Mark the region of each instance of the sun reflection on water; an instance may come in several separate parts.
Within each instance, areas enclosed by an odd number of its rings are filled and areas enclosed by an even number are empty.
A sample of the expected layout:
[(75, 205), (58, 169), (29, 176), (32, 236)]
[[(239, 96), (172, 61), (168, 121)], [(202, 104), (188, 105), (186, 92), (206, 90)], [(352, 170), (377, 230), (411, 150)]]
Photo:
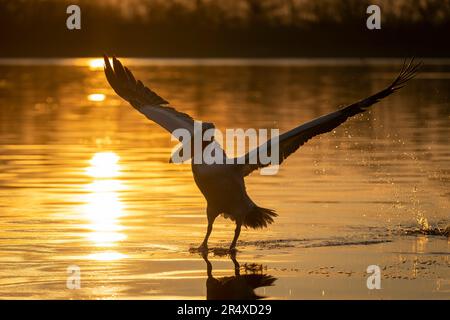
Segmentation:
[(89, 101), (96, 102), (103, 102), (105, 100), (106, 96), (104, 94), (100, 93), (95, 93), (88, 95), (87, 98)]
[(127, 256), (123, 254), (118, 252), (100, 252), (102, 253), (97, 253), (91, 254), (87, 257), (92, 260), (105, 261), (119, 260), (124, 258)]
[(120, 175), (121, 168), (119, 162), (120, 158), (115, 152), (100, 152), (93, 155), (86, 170), (86, 174), (95, 179), (83, 188), (87, 191), (82, 208), (82, 212), (88, 223), (87, 227), (90, 231), (86, 237), (91, 242), (98, 248), (108, 248), (108, 252), (100, 252), (89, 255), (87, 258), (97, 260), (114, 260), (124, 258), (124, 254), (109, 250), (113, 247), (116, 247), (120, 241), (126, 239), (126, 235), (123, 232), (124, 228), (121, 224), (120, 220), (124, 215), (124, 205), (120, 197), (120, 192), (126, 188), (121, 181), (116, 178)]
[[(112, 152), (99, 152), (94, 155), (89, 162), (90, 166), (86, 170), (88, 175), (94, 178), (113, 178), (119, 176), (120, 172), (120, 167), (118, 163), (120, 159), (116, 153)], [(118, 180), (112, 180), (113, 183)]]
[(93, 58), (88, 61), (89, 68), (92, 70), (94, 70), (103, 69), (104, 65), (104, 60), (100, 58)]

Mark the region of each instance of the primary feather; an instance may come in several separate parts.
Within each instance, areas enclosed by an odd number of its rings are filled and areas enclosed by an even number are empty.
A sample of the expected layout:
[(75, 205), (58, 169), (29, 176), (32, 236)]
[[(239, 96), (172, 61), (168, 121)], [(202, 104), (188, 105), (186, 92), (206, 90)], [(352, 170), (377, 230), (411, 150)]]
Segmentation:
[(271, 139), (257, 148), (244, 155), (244, 161), (241, 159), (235, 159), (237, 163), (244, 163), (241, 167), (242, 172), (245, 177), (255, 170), (268, 166), (270, 164), (259, 161), (259, 155), (261, 151), (268, 152), (264, 154), (270, 154), (271, 148), (276, 142), (278, 138), (279, 160), (280, 165), (286, 158), (297, 150), (309, 140), (315, 136), (331, 131), (343, 123), (349, 118), (365, 111), (371, 106), (404, 86), (406, 82), (413, 79), (422, 63), (414, 64), (414, 58), (408, 63), (404, 63), (399, 75), (388, 87), (381, 91), (360, 101), (344, 107), (336, 111), (313, 120), (297, 127), (281, 135), (275, 139)]
[[(183, 128), (188, 130), (193, 136), (194, 132), (194, 119), (186, 113), (180, 112), (170, 106), (168, 101), (164, 99), (143, 84), (140, 80), (136, 80), (131, 71), (122, 65), (120, 61), (114, 57), (112, 59), (113, 63), (112, 67), (107, 55), (104, 56), (105, 66), (105, 72), (107, 80), (116, 93), (131, 104), (137, 110), (143, 114), (149, 119), (155, 122), (172, 134), (177, 129)], [(207, 123), (208, 127), (214, 127), (213, 123)]]

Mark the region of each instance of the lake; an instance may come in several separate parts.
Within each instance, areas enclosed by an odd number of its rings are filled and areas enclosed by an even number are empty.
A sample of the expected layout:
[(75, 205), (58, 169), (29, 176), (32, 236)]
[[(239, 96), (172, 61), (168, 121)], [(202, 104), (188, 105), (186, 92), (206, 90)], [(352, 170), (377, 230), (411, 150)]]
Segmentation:
[[(104, 76), (101, 59), (2, 59), (0, 67), (0, 298), (63, 299), (198, 299), (229, 294), (222, 288), (227, 280), (248, 289), (250, 277), (257, 275), (261, 287), (254, 292), (269, 299), (385, 299), (450, 298), (449, 236), (435, 234), (448, 227), (450, 220), (450, 60), (427, 60), (419, 75), (404, 88), (373, 107), (371, 111), (351, 119), (331, 133), (314, 138), (283, 163), (277, 175), (265, 176), (254, 173), (247, 179), (248, 193), (258, 205), (276, 210), (279, 216), (267, 230), (242, 230), (235, 259), (216, 250), (210, 253), (208, 262), (190, 249), (200, 244), (206, 230), (205, 201), (193, 182), (190, 166), (168, 164), (175, 143), (165, 131), (138, 113), (111, 90)], [(381, 90), (395, 78), (402, 64), (401, 60), (304, 59), (276, 60), (204, 60), (124, 59), (136, 76), (177, 108), (200, 120), (215, 122), (216, 128), (278, 128), (281, 132)], [(210, 248), (227, 248), (233, 237), (234, 223), (218, 217), (210, 241)], [(373, 264), (381, 269), (381, 290), (367, 288), (368, 268)], [(80, 274), (80, 289), (72, 289), (69, 284), (74, 269)]]

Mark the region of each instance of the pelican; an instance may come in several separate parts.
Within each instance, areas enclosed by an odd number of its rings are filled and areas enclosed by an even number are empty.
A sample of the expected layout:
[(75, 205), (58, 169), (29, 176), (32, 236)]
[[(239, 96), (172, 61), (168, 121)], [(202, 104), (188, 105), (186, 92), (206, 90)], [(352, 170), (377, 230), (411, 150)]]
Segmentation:
[[(235, 222), (236, 226), (233, 239), (230, 246), (230, 251), (235, 250), (242, 226), (257, 229), (266, 227), (273, 222), (277, 214), (274, 210), (258, 206), (247, 194), (244, 178), (256, 170), (261, 169), (268, 165), (257, 159), (254, 161), (234, 161), (233, 165), (227, 162), (210, 164), (205, 162), (199, 163), (191, 162), (191, 167), (195, 183), (207, 201), (206, 213), (208, 223), (205, 237), (198, 250), (203, 251), (208, 250), (208, 240), (211, 234), (216, 217), (221, 214)], [(329, 132), (343, 123), (351, 117), (364, 112), (373, 105), (401, 88), (414, 77), (421, 63), (415, 64), (412, 58), (409, 63), (405, 62), (399, 74), (390, 85), (377, 93), (355, 103), (343, 107), (333, 112), (303, 124), (272, 139), (246, 154), (239, 160), (248, 160), (254, 157), (256, 151), (261, 148), (267, 148), (275, 140), (277, 144), (279, 164), (283, 163), (285, 159), (297, 150), (309, 140), (315, 136)], [(108, 82), (117, 94), (127, 101), (138, 111), (173, 135), (174, 131), (181, 128), (195, 135), (195, 120), (187, 114), (178, 111), (169, 104), (169, 102), (144, 85), (140, 80), (136, 80), (131, 71), (116, 58), (112, 57), (112, 66), (109, 58), (105, 54), (104, 59), (105, 65), (104, 69)], [(226, 153), (213, 138), (209, 141), (201, 144), (202, 151), (213, 143), (226, 159)], [(201, 131), (214, 128), (214, 124), (209, 122), (203, 122)], [(191, 159), (194, 155), (195, 151), (188, 155)]]

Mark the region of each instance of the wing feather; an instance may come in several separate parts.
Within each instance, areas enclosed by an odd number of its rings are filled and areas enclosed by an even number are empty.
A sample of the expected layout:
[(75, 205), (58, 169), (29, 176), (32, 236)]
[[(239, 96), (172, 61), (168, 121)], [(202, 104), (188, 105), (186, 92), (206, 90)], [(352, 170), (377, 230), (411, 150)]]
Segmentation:
[(246, 176), (255, 170), (268, 166), (270, 164), (265, 164), (259, 161), (259, 157), (260, 151), (268, 152), (264, 154), (270, 154), (271, 149), (278, 139), (279, 160), (280, 165), (286, 158), (297, 150), (314, 136), (329, 132), (343, 123), (349, 118), (365, 111), (369, 107), (403, 87), (409, 80), (413, 79), (422, 63), (414, 64), (414, 59), (411, 59), (409, 63), (404, 63), (400, 72), (396, 79), (385, 89), (369, 97), (350, 105), (346, 106), (341, 109), (306, 123), (287, 132), (274, 139), (268, 141), (257, 148), (244, 155), (245, 159), (234, 159), (239, 163), (245, 163), (240, 165), (242, 174)]
[[(149, 119), (157, 123), (171, 133), (176, 129), (183, 128), (194, 134), (194, 119), (186, 113), (180, 112), (170, 106), (168, 101), (164, 99), (143, 84), (140, 80), (136, 80), (131, 71), (120, 62), (117, 58), (113, 57), (113, 65), (111, 66), (109, 59), (105, 54), (104, 58), (105, 62), (105, 74), (109, 83), (116, 93), (131, 104), (134, 108), (143, 114)], [(212, 128), (215, 126), (211, 123), (204, 123), (206, 128)]]

